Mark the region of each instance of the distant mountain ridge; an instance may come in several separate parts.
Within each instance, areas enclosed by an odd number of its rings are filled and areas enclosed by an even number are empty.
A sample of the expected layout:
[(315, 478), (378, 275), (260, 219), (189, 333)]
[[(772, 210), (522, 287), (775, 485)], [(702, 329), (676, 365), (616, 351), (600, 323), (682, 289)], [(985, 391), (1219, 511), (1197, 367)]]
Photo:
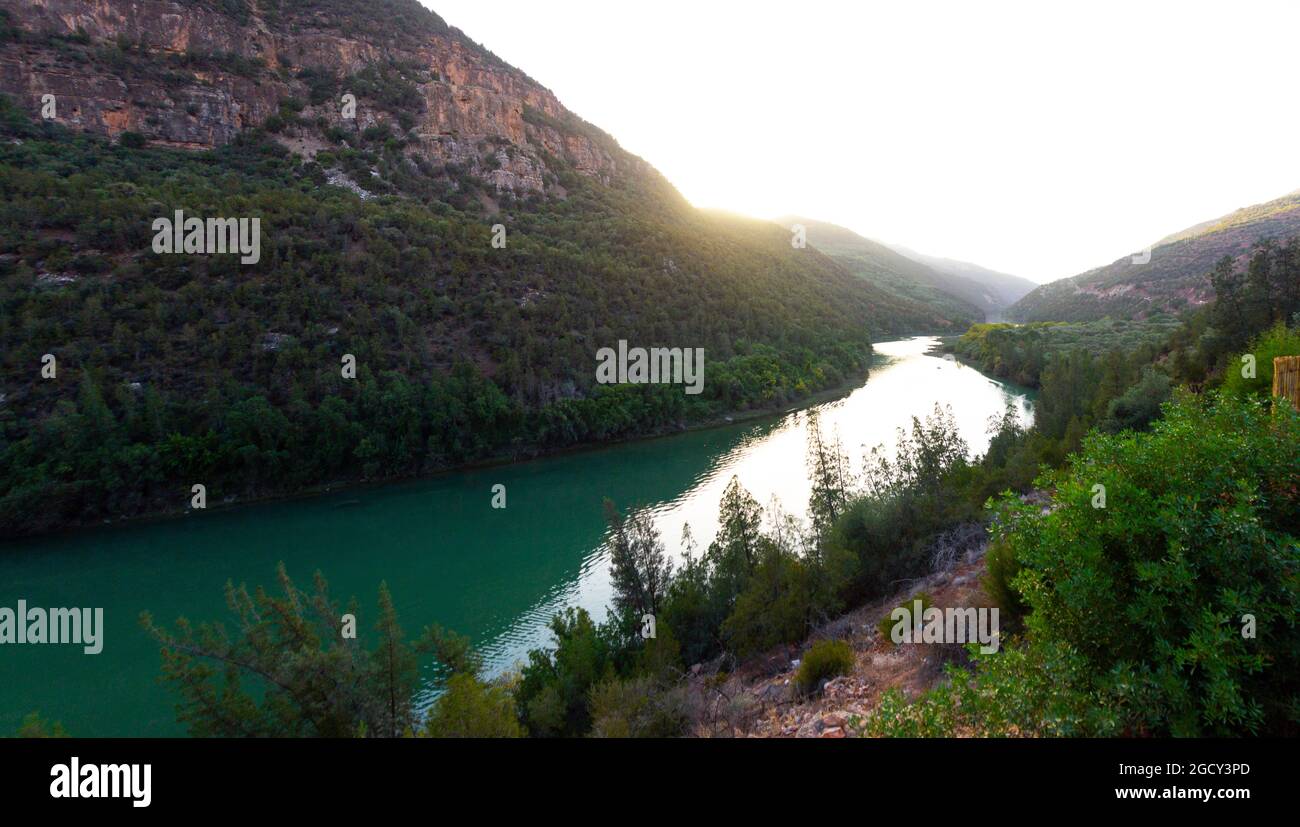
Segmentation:
[(783, 216), (776, 222), (788, 228), (798, 223), (806, 228), (808, 244), (820, 250), (869, 283), (903, 298), (936, 308), (952, 317), (973, 323), (1000, 316), (1003, 311), (1036, 285), (1027, 280), (964, 262), (923, 255), (902, 247), (869, 239), (838, 225), (799, 216)]
[(1092, 321), (1107, 317), (1136, 320), (1160, 313), (1178, 313), (1213, 300), (1209, 275), (1216, 263), (1226, 255), (1241, 262), (1260, 241), (1270, 238), (1280, 240), (1300, 234), (1300, 190), (1277, 199), (1245, 208), (1193, 226), (1163, 238), (1151, 248), (1149, 260), (1145, 253), (1129, 254), (1108, 265), (1041, 286), (1017, 302), (1009, 311), (1011, 317), (1021, 321)]
[(923, 254), (901, 245), (881, 242), (900, 254), (926, 265), (936, 271), (970, 281), (993, 290), (994, 296), (1003, 308), (1009, 307), (1021, 298), (1038, 287), (1038, 284), (1026, 278), (994, 270), (969, 262)]

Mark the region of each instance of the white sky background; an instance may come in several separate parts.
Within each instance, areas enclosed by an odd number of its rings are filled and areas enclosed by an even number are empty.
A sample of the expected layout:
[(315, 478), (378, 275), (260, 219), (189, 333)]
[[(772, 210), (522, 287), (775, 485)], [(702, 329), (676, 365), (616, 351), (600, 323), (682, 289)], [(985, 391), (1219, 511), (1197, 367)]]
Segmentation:
[(767, 218), (793, 213), (841, 224), (868, 236), (1046, 282), (1109, 263), (1184, 227), (1300, 189), (1300, 3), (991, 2), (693, 0), (634, 3), (615, 0), (420, 0), (452, 24), (552, 90), (565, 105), (662, 171), (692, 203)]

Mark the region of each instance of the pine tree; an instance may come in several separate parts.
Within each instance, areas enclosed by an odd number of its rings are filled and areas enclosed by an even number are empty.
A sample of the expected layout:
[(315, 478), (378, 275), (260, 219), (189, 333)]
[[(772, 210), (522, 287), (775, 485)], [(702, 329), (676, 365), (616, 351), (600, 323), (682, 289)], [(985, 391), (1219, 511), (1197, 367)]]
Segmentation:
[(611, 578), (614, 591), (614, 608), (622, 617), (638, 619), (645, 614), (656, 614), (671, 581), (673, 568), (651, 514), (646, 509), (634, 510), (626, 517), (622, 516), (613, 503), (606, 499), (605, 504), (606, 517), (611, 533)]
[(381, 693), (384, 704), (380, 717), (381, 732), (388, 737), (398, 737), (410, 729), (412, 722), (410, 699), (417, 688), (418, 666), (415, 652), (403, 641), (403, 633), (386, 582), (381, 582), (378, 597), (379, 619), (375, 627), (380, 639), (376, 648), (374, 680)]
[(821, 433), (819, 417), (815, 411), (808, 414), (808, 426), (806, 463), (812, 486), (809, 503), (809, 510), (815, 534), (819, 540), (824, 540), (829, 534), (831, 528), (848, 506), (856, 483), (851, 470), (850, 462), (837, 433), (832, 443), (824, 440)]

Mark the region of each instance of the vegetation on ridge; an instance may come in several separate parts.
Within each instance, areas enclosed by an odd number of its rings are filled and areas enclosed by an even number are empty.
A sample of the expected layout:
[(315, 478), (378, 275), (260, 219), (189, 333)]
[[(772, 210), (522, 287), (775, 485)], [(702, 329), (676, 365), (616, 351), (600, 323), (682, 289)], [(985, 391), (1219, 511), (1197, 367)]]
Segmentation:
[[(889, 314), (862, 284), (813, 251), (792, 251), (786, 233), (769, 224), (703, 216), (655, 182), (610, 188), (576, 175), (566, 178), (567, 200), (522, 205), (490, 221), (438, 199), (440, 176), (424, 177), (383, 146), (355, 154), (360, 163), (407, 171), (390, 196), (367, 200), (327, 184), (321, 166), (301, 161), (256, 132), (210, 154), (120, 146), (46, 124), (33, 124), (8, 104), (0, 104), (0, 238), (7, 253), (0, 258), (0, 533), (8, 535), (149, 512), (177, 510), (201, 481), (213, 502), (299, 490), (316, 483), (424, 473), (480, 459), (662, 431), (739, 410), (782, 406), (865, 371), (872, 336), (891, 331)], [(621, 340), (635, 346), (700, 347), (707, 361), (703, 394), (694, 397), (671, 385), (603, 386), (595, 382), (596, 351)], [(241, 266), (237, 257), (153, 254), (151, 222), (180, 208), (198, 217), (259, 216), (261, 262)], [(506, 249), (491, 247), (492, 222), (510, 227)], [(57, 358), (57, 379), (41, 379), (42, 356)], [(356, 380), (341, 378), (342, 355), (356, 356)]]

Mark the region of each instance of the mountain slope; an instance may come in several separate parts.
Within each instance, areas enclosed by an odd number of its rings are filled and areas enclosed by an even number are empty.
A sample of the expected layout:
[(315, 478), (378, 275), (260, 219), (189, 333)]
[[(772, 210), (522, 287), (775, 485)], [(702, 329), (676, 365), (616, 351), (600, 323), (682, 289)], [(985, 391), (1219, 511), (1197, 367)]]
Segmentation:
[(1104, 317), (1140, 319), (1160, 312), (1173, 313), (1209, 302), (1213, 297), (1209, 274), (1219, 260), (1226, 256), (1242, 262), (1259, 241), (1270, 238), (1282, 240), (1300, 233), (1300, 193), (1293, 193), (1279, 199), (1240, 210), (1171, 235), (1155, 243), (1149, 257), (1129, 255), (1106, 266), (1042, 286), (1024, 297), (1008, 313), (1021, 321), (1093, 321)]
[[(732, 411), (779, 407), (860, 374), (869, 362), (871, 337), (910, 330), (901, 305), (814, 250), (794, 250), (779, 226), (696, 211), (653, 168), (562, 107), (553, 95), (410, 0), (282, 2), (0, 0), (0, 411), (0, 536), (185, 508), (197, 483), (212, 504), (296, 491), (331, 482), (395, 477), (575, 444), (672, 430)], [(596, 381), (597, 350), (631, 345), (704, 349), (704, 392), (691, 396), (675, 384), (603, 385)], [(189, 217), (258, 219), (261, 252), (255, 264), (221, 253), (159, 254), (153, 224), (180, 209)], [(46, 93), (55, 95), (57, 115), (41, 117)], [(355, 95), (354, 119), (340, 105), (344, 95)]]
[[(1036, 288), (1037, 284), (1025, 278), (989, 269), (973, 263), (923, 254), (898, 244), (887, 244), (891, 249), (934, 270), (974, 284), (984, 288), (979, 297), (969, 297), (976, 303), (986, 302), (989, 295), (997, 304), (986, 308), (990, 313), (1002, 311)], [(953, 286), (960, 289), (959, 283)]]
[(845, 228), (833, 224), (796, 216), (777, 218), (777, 223), (787, 228), (797, 224), (805, 227), (807, 244), (822, 251), (867, 282), (906, 300), (940, 311), (946, 319), (960, 326), (983, 321), (990, 310), (999, 305), (987, 295), (989, 291), (966, 279), (941, 272), (900, 253), (883, 244), (863, 237)]

